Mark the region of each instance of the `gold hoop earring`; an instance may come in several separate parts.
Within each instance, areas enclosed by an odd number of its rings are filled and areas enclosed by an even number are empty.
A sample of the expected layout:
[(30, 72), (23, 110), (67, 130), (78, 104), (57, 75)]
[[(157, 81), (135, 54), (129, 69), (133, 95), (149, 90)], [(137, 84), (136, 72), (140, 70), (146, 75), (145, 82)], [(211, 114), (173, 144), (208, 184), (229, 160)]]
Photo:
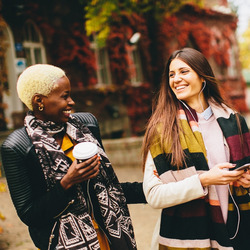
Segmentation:
[(41, 113), (44, 109), (44, 105), (42, 103), (38, 108), (38, 109)]

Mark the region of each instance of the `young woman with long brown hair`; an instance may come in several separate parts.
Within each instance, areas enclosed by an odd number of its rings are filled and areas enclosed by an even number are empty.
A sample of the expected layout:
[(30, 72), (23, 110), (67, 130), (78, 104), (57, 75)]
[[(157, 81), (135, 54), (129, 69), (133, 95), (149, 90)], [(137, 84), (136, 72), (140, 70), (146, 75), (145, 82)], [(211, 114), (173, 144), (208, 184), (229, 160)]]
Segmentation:
[(250, 162), (250, 135), (244, 118), (227, 105), (220, 94), (217, 81), (207, 60), (201, 52), (191, 48), (185, 48), (173, 52), (166, 64), (161, 87), (154, 111), (149, 121), (143, 142), (144, 192), (148, 203), (155, 208), (162, 209), (161, 217), (155, 231), (158, 236), (152, 244), (152, 249), (246, 249), (249, 244), (248, 236), (250, 235), (250, 199), (249, 195), (250, 179), (250, 173), (249, 168), (244, 170), (236, 170), (241, 166)]

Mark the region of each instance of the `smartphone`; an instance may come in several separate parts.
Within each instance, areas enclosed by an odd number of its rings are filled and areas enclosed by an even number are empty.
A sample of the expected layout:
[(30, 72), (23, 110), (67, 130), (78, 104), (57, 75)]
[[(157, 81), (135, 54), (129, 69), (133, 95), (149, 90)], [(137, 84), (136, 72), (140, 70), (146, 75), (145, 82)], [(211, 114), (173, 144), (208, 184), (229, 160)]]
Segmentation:
[(236, 169), (237, 170), (250, 169), (250, 163), (247, 163), (241, 166)]

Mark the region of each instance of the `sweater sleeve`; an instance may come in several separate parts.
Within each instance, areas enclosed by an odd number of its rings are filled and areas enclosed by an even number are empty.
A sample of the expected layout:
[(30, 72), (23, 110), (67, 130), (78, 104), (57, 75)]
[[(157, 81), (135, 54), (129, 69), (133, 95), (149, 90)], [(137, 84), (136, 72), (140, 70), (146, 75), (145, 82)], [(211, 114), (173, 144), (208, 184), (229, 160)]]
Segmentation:
[(144, 193), (143, 192), (142, 182), (122, 182), (121, 185), (125, 195), (127, 204), (134, 204), (143, 203), (147, 203), (145, 197)]
[(154, 162), (150, 152), (149, 151), (147, 158), (145, 166), (144, 178), (143, 183), (143, 188), (147, 202), (154, 208), (161, 209), (173, 206), (187, 202), (196, 199), (200, 198), (206, 195), (206, 190), (204, 190), (201, 184), (198, 175), (199, 174), (188, 177), (183, 180), (177, 182), (163, 183), (159, 177), (155, 173), (156, 170)]

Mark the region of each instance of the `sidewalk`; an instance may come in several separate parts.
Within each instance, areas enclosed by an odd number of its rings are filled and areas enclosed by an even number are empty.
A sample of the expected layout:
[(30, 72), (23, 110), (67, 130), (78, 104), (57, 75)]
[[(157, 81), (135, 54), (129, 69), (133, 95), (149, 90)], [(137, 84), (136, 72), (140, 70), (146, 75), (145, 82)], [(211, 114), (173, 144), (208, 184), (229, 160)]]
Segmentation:
[[(0, 193), (0, 199), (1, 203), (0, 207), (0, 211), (6, 218), (4, 221), (0, 219), (0, 225), (3, 229), (2, 234), (0, 231), (0, 250), (38, 250), (33, 244), (29, 236), (27, 227), (20, 220), (17, 216), (8, 192), (8, 189), (5, 193)], [(142, 204), (136, 205), (129, 205), (129, 208), (134, 227), (138, 250), (150, 250), (150, 244), (152, 235), (156, 221), (158, 217), (160, 211), (153, 209), (148, 205)], [(116, 173), (120, 181), (120, 182), (131, 181), (142, 181), (143, 175), (141, 170), (139, 167), (135, 168), (127, 167), (120, 167), (115, 169)], [(0, 183), (6, 183), (6, 178), (0, 178)]]

